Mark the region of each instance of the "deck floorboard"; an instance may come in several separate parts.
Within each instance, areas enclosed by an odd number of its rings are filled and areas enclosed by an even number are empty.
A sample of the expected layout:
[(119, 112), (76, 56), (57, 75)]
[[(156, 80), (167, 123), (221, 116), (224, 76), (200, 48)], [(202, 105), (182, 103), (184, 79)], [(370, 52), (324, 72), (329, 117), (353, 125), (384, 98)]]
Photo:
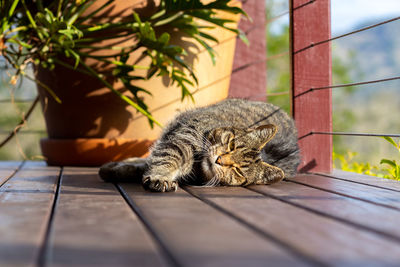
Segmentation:
[(0, 186), (1, 186), (9, 180), (18, 170), (23, 164), (24, 163), (18, 162), (0, 162)]
[(292, 181), (317, 188), (318, 189), (324, 190), (342, 195), (353, 198), (366, 201), (377, 205), (381, 205), (386, 207), (395, 209), (400, 210), (400, 191), (394, 191), (367, 185), (365, 184), (355, 183), (342, 180), (324, 179), (320, 176), (314, 175), (300, 175), (289, 180)]
[(323, 177), (330, 179), (331, 178), (343, 180), (360, 184), (362, 184), (374, 187), (382, 188), (393, 191), (397, 191), (400, 192), (400, 185), (399, 181), (395, 180), (388, 179), (384, 179), (377, 177), (365, 175), (349, 172), (338, 170), (334, 170), (332, 174), (327, 175), (325, 174), (321, 174), (318, 176)]
[[(394, 265), (400, 262), (400, 247), (397, 243), (372, 233), (367, 232), (306, 210), (273, 198), (267, 197), (254, 191), (243, 188), (230, 187), (223, 190), (216, 188), (196, 188), (190, 189), (195, 194), (214, 203), (214, 204), (245, 221), (251, 228), (255, 228), (276, 240), (280, 241), (293, 251), (316, 262), (333, 266), (364, 265), (372, 266), (384, 263)], [(257, 186), (257, 188), (263, 187), (265, 191), (269, 191), (269, 186)], [(383, 259), (383, 254), (388, 255)]]
[(168, 194), (151, 193), (144, 191), (140, 185), (123, 185), (124, 189), (135, 204), (144, 218), (151, 226), (161, 241), (166, 244), (169, 251), (179, 265), (186, 266), (260, 266), (268, 262), (273, 266), (288, 266), (292, 265), (303, 266), (302, 260), (272, 241), (264, 238), (236, 220), (220, 212), (211, 206), (194, 197), (180, 188), (176, 193)]
[(147, 192), (138, 184), (115, 184), (101, 182), (96, 168), (60, 167), (48, 167), (42, 162), (0, 162), (0, 266), (267, 266), (397, 266), (400, 262), (400, 204), (400, 182), (336, 171), (328, 175), (316, 174), (300, 175), (289, 180), (268, 186), (230, 187), (182, 187), (177, 192), (164, 194)]
[(167, 266), (158, 252), (156, 245), (137, 217), (129, 208), (113, 184), (101, 182), (98, 177), (96, 168), (70, 168), (63, 169), (59, 198), (53, 222), (47, 261), (48, 265), (63, 266), (87, 265), (94, 266), (131, 266), (133, 262), (139, 266)]
[(60, 168), (49, 168), (39, 164), (25, 164), (23, 168), (16, 173), (13, 177), (0, 187), (0, 266), (29, 266), (38, 263), (44, 241), (56, 189), (57, 180), (59, 175)]
[(385, 235), (389, 238), (394, 239), (400, 243), (400, 227), (398, 227), (398, 221), (400, 221), (400, 211), (378, 205), (353, 198), (348, 197), (312, 187), (291, 182), (282, 182), (282, 183), (266, 187), (261, 187), (251, 186), (250, 188), (267, 196), (273, 197), (282, 201), (330, 218), (332, 218), (344, 223), (365, 229), (365, 230)]

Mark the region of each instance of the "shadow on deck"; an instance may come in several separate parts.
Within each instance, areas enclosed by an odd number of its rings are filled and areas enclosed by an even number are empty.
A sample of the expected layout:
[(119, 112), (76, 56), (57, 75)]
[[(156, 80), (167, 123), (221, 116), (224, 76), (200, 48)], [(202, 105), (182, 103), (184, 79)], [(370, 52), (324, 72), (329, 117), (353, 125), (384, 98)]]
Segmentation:
[(48, 167), (43, 163), (0, 162), (0, 266), (36, 265), (41, 266), (212, 266), (263, 266), (380, 265), (398, 266), (400, 258), (400, 182), (336, 171), (332, 175), (315, 174), (300, 175), (290, 180), (267, 186), (201, 188), (197, 187), (184, 187), (173, 193), (152, 193), (144, 191), (140, 185), (104, 183), (99, 179), (96, 168)]

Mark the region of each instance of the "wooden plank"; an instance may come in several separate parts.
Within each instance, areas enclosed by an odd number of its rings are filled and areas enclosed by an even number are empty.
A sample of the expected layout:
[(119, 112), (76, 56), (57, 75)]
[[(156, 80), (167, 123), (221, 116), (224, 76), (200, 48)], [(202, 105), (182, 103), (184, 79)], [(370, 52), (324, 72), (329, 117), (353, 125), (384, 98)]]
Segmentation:
[(374, 186), (381, 188), (385, 188), (390, 190), (399, 191), (400, 191), (400, 181), (396, 180), (386, 179), (373, 176), (359, 174), (357, 173), (349, 172), (338, 170), (333, 170), (332, 174), (328, 175), (328, 177), (333, 177), (339, 179), (367, 185)]
[(46, 264), (60, 266), (133, 266), (162, 266), (166, 264), (158, 252), (155, 244), (138, 219), (112, 184), (101, 181), (97, 174), (98, 168), (64, 168), (61, 188), (51, 234), (48, 254), (46, 258)]
[(397, 225), (400, 220), (400, 211), (376, 205), (359, 200), (301, 185), (290, 182), (282, 182), (277, 184), (269, 186), (250, 186), (251, 189), (261, 193), (267, 195), (312, 211), (319, 214), (359, 227), (366, 230), (380, 234), (392, 239), (400, 243), (400, 227)]
[(0, 187), (10, 178), (12, 177), (21, 165), (21, 162), (13, 161), (1, 161), (0, 164)]
[(257, 193), (240, 187), (210, 188), (192, 188), (188, 189), (193, 193), (215, 204), (224, 209), (276, 239), (280, 240), (300, 253), (324, 265), (332, 266), (365, 265), (371, 266), (396, 265), (400, 262), (400, 244), (383, 238), (379, 236), (316, 214), (272, 198), (264, 197)]
[(232, 218), (197, 199), (181, 189), (174, 193), (164, 194), (145, 192), (141, 185), (124, 185), (122, 186), (144, 218), (149, 224), (162, 242), (166, 244), (171, 254), (181, 266), (263, 266), (267, 263), (271, 266), (303, 266), (304, 262), (275, 243), (261, 236)]
[(242, 18), (239, 24), (239, 28), (246, 33), (250, 43), (247, 45), (240, 40), (237, 39), (233, 66), (233, 71), (231, 77), (229, 96), (231, 98), (243, 98), (264, 101), (266, 100), (266, 48), (265, 23), (265, 1), (242, 1), (243, 8), (252, 19), (252, 21), (245, 18)]
[(308, 93), (302, 94), (311, 88), (326, 86), (331, 84), (331, 49), (330, 42), (301, 51), (300, 50), (320, 41), (326, 40), (330, 38), (330, 0), (308, 1), (310, 0), (291, 0), (291, 10), (292, 67), (293, 113), (298, 129), (300, 150), (302, 151), (302, 162), (299, 168), (302, 171), (309, 171), (332, 172), (332, 137), (328, 135), (308, 135), (314, 131), (332, 132), (332, 112), (331, 89), (314, 91)]
[(56, 188), (60, 168), (54, 167), (50, 168), (45, 166), (41, 163), (26, 163), (24, 167), (20, 170), (0, 188), (0, 266), (29, 266), (36, 265), (39, 256), (40, 250), (43, 244)]
[(371, 186), (367, 185), (349, 182), (341, 180), (337, 180), (327, 177), (315, 175), (299, 175), (295, 177), (288, 180), (297, 182), (317, 188), (323, 190), (344, 195), (350, 197), (382, 205), (400, 210), (400, 191), (394, 191)]

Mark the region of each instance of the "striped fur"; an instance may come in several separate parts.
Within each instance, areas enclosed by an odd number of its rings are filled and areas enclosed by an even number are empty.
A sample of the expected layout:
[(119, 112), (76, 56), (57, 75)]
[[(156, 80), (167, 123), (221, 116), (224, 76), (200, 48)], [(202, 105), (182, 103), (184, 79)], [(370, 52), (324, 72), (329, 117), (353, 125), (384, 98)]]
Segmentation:
[(153, 145), (150, 155), (147, 159), (131, 159), (127, 161), (109, 163), (102, 166), (100, 170), (100, 176), (105, 180), (128, 179), (141, 179), (145, 187), (150, 190), (162, 192), (176, 190), (180, 183), (210, 186), (221, 185), (229, 185), (270, 184), (294, 175), (300, 162), (300, 155), (297, 142), (297, 132), (293, 121), (287, 114), (277, 107), (267, 103), (236, 99), (228, 99), (211, 106), (195, 109), (181, 113), (168, 124), (158, 141)]

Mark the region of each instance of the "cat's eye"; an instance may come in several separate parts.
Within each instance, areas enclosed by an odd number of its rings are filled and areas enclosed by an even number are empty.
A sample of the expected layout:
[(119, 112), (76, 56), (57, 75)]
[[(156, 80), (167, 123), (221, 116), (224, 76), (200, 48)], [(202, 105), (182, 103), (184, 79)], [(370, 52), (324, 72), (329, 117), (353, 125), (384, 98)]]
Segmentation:
[(233, 151), (235, 148), (235, 144), (234, 139), (231, 139), (228, 144), (228, 147), (229, 151)]

